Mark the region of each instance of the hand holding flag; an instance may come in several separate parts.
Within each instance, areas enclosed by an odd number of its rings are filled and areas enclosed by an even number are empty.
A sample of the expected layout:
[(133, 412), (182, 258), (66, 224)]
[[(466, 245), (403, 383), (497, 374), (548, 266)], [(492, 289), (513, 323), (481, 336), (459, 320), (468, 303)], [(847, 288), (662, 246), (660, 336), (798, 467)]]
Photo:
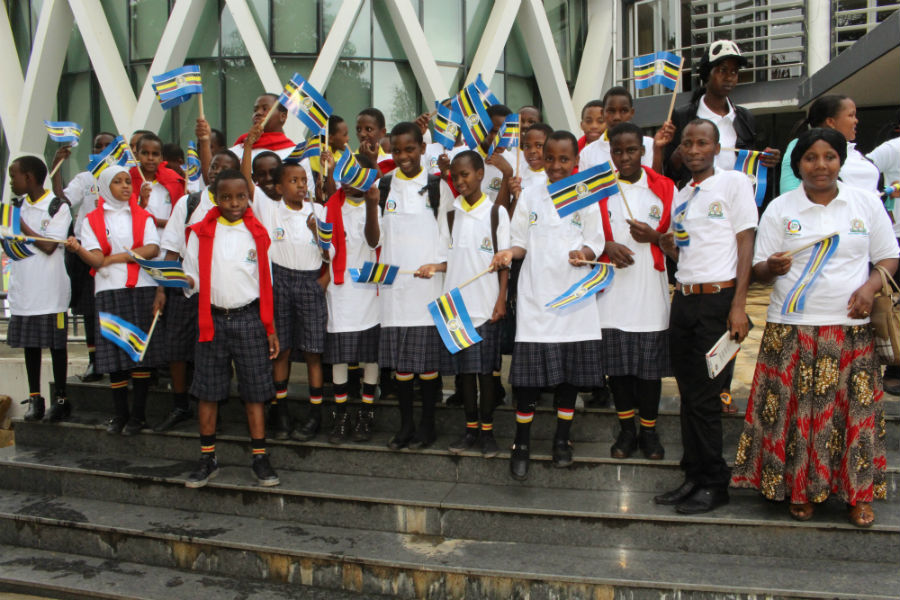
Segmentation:
[(450, 150), (455, 146), (460, 130), (458, 123), (462, 121), (462, 116), (455, 112), (449, 107), (445, 106), (439, 102), (435, 102), (436, 114), (434, 120), (433, 140), (443, 146), (446, 150)]
[[(564, 308), (580, 302), (607, 288), (613, 282), (614, 276), (614, 270), (612, 266), (606, 263), (602, 263), (596, 265), (588, 275), (574, 284), (562, 294), (544, 306), (554, 308)], [(593, 264), (592, 261), (581, 261), (584, 262)]]
[(431, 314), (443, 342), (450, 353), (454, 354), (483, 340), (477, 332), (465, 305), (459, 288), (457, 287), (428, 304), (428, 309)]
[(129, 147), (122, 136), (117, 136), (100, 154), (92, 155), (87, 168), (96, 179), (107, 167), (114, 165), (125, 166), (134, 160)]
[(738, 149), (734, 169), (742, 172), (752, 177), (756, 188), (755, 199), (757, 207), (761, 206), (764, 199), (767, 183), (767, 167), (759, 160), (763, 156), (771, 156), (767, 153), (743, 149)]
[(516, 112), (506, 116), (506, 119), (497, 133), (493, 142), (488, 152), (488, 156), (492, 155), (497, 149), (507, 149), (519, 146), (520, 126), (519, 116)]
[[(146, 335), (139, 327), (113, 314), (102, 311), (98, 313), (101, 335), (123, 350), (131, 360), (137, 363), (143, 359), (152, 331)], [(159, 314), (154, 318), (154, 326)]]
[[(303, 77), (296, 72), (285, 86), (284, 90), (278, 100), (289, 112), (298, 118), (311, 130), (315, 132), (320, 131), (327, 126), (327, 122), (332, 113), (332, 108), (322, 95)], [(264, 127), (277, 108), (277, 104), (274, 104), (260, 126)]]
[(379, 169), (371, 169), (362, 167), (358, 162), (350, 149), (346, 148), (335, 166), (333, 177), (336, 183), (348, 185), (362, 192), (366, 192), (375, 182), (378, 178), (379, 173)]

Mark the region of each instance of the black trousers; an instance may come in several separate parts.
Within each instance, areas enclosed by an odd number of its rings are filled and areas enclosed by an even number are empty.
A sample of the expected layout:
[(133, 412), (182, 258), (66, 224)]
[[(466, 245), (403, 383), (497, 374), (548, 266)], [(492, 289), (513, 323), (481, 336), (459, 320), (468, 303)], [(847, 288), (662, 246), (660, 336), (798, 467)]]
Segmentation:
[(681, 399), (681, 412), (680, 416), (683, 451), (681, 466), (687, 478), (705, 487), (726, 489), (730, 479), (730, 471), (723, 457), (723, 434), (719, 394), (728, 375), (728, 368), (711, 380), (708, 375), (705, 355), (727, 329), (727, 320), (735, 288), (727, 288), (716, 294), (702, 294), (687, 296), (675, 291), (670, 318), (669, 337), (672, 366)]

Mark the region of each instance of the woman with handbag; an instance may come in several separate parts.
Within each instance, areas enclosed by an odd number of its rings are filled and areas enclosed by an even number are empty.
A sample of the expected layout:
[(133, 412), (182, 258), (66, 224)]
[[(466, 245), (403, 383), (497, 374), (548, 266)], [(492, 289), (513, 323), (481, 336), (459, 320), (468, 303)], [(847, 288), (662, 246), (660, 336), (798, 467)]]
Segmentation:
[(875, 521), (870, 501), (886, 496), (883, 396), (870, 319), (875, 294), (883, 287), (880, 272), (869, 270), (870, 262), (893, 273), (898, 263), (898, 247), (889, 219), (876, 195), (838, 182), (838, 175), (847, 155), (846, 140), (834, 129), (816, 128), (803, 133), (791, 153), (790, 166), (802, 183), (800, 187), (774, 199), (762, 217), (757, 234), (753, 271), (755, 278), (766, 283), (775, 279), (742, 434), (739, 440), (731, 486), (757, 488), (768, 500), (790, 500), (790, 516), (803, 521), (813, 516), (814, 506), (834, 494), (848, 505), (850, 522), (859, 527), (868, 527)]

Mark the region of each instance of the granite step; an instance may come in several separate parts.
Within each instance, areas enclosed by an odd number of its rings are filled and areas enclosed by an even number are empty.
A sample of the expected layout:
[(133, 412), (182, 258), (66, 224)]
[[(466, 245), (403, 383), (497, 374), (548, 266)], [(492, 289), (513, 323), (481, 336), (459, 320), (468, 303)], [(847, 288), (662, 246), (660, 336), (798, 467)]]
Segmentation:
[(852, 546), (855, 560), (881, 561), (886, 556), (900, 556), (900, 502), (876, 503), (877, 523), (865, 532), (848, 523), (846, 509), (836, 499), (819, 506), (814, 520), (800, 524), (789, 517), (785, 503), (767, 503), (755, 491), (734, 490), (731, 503), (706, 515), (686, 516), (652, 502), (653, 493), (535, 488), (521, 485), (454, 483), (359, 475), (345, 475), (278, 469), (281, 485), (270, 489), (257, 486), (247, 465), (222, 465), (219, 475), (202, 491), (184, 488), (184, 481), (195, 463), (141, 457), (113, 460), (65, 450), (0, 450), (0, 488), (55, 497), (71, 497), (125, 503), (138, 510), (145, 506), (192, 510), (289, 522), (446, 537), (457, 539), (564, 545), (614, 546), (631, 550), (656, 550), (662, 546), (684, 552), (716, 553), (803, 558), (813, 552), (818, 558), (840, 560)]
[[(274, 468), (354, 475), (360, 473), (374, 476), (395, 477), (400, 473), (410, 479), (472, 483), (513, 483), (508, 472), (508, 459), (512, 438), (497, 437), (501, 452), (497, 457), (485, 460), (477, 450), (454, 455), (445, 450), (457, 436), (439, 435), (434, 445), (428, 449), (393, 451), (386, 447), (392, 433), (376, 431), (370, 442), (333, 445), (321, 438), (312, 442), (268, 441)], [(533, 487), (640, 492), (657, 492), (678, 486), (683, 478), (678, 466), (681, 452), (680, 446), (670, 446), (668, 456), (662, 460), (635, 458), (624, 460), (609, 458), (609, 444), (597, 442), (579, 442), (574, 445), (575, 463), (568, 469), (553, 468), (548, 440), (536, 440), (532, 446), (532, 462), (526, 486)], [(157, 434), (149, 431), (133, 437), (106, 434), (102, 415), (79, 413), (73, 421), (55, 424), (14, 421), (17, 444), (30, 448), (57, 448), (73, 452), (98, 453), (108, 457), (159, 457), (194, 463), (198, 457), (199, 443), (196, 430)], [(249, 444), (246, 425), (225, 422), (222, 434), (217, 435), (217, 454), (224, 464), (247, 464)], [(897, 493), (900, 482), (900, 451), (892, 449), (887, 452), (889, 495)], [(736, 445), (725, 445), (726, 459), (733, 460)]]
[(52, 552), (69, 552), (73, 547), (86, 556), (252, 581), (305, 582), (321, 587), (407, 598), (616, 597), (749, 598), (755, 595), (779, 598), (848, 598), (879, 599), (898, 598), (896, 554), (883, 561), (830, 560), (811, 555), (798, 559), (769, 556), (751, 557), (719, 553), (680, 552), (661, 543), (659, 550), (633, 550), (609, 544), (560, 546), (541, 543), (486, 541), (295, 523), (162, 507), (137, 506), (114, 502), (2, 490), (0, 494), (0, 543)]

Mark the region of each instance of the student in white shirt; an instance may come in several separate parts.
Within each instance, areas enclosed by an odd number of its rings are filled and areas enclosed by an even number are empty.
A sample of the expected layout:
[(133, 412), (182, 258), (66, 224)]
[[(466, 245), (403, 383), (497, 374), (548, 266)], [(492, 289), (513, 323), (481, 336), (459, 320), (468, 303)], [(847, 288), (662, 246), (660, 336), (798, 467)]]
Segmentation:
[[(100, 197), (97, 208), (86, 216), (78, 238), (70, 237), (66, 245), (67, 250), (75, 253), (94, 270), (95, 305), (98, 312), (109, 313), (134, 325), (144, 332), (148, 332), (154, 317), (153, 308), (156, 283), (128, 254), (128, 249), (145, 259), (155, 258), (159, 252), (159, 239), (153, 216), (138, 205), (130, 173), (124, 167), (108, 166), (99, 176)], [(96, 370), (110, 375), (115, 414), (107, 423), (107, 434), (135, 435), (146, 427), (145, 417), (146, 401), (149, 387), (150, 369), (163, 363), (164, 339), (163, 327), (158, 324), (146, 350), (143, 362), (137, 363), (123, 350), (101, 335), (102, 328), (98, 320), (96, 335)], [(130, 412), (128, 405), (128, 380), (133, 382), (133, 402)]]
[[(481, 341), (452, 355), (445, 353), (445, 368), (440, 369), (444, 374), (457, 373), (457, 394), (461, 396), (466, 422), (464, 435), (449, 446), (450, 453), (458, 454), (479, 443), (484, 457), (494, 457), (500, 451), (493, 436), (493, 412), (495, 405), (495, 385), (492, 374), (500, 369), (500, 321), (505, 317), (508, 270), (501, 270), (498, 275), (488, 274), (459, 289), (463, 302)], [(480, 188), (485, 166), (478, 152), (466, 151), (456, 156), (451, 164), (451, 173), (455, 187), (459, 194), (448, 212), (442, 214), (440, 220), (441, 240), (448, 247), (446, 263), (426, 265), (418, 269), (424, 273), (445, 272), (444, 293), (448, 292), (477, 274), (489, 268), (496, 252), (509, 247), (509, 217), (501, 205), (490, 202)]]
[[(620, 431), (611, 451), (612, 458), (628, 458), (639, 446), (645, 458), (657, 461), (665, 456), (656, 428), (663, 377), (671, 376), (668, 344), (669, 288), (664, 256), (658, 241), (669, 228), (675, 183), (642, 164), (642, 132), (634, 123), (624, 122), (608, 130), (613, 164), (617, 170), (621, 192), (600, 202), (606, 242), (604, 254), (616, 267), (615, 282), (599, 296), (598, 303), (603, 331), (602, 360), (619, 419)], [(636, 408), (639, 414), (640, 435), (635, 428)]]
[[(510, 204), (509, 183), (514, 174), (514, 164), (517, 156), (513, 153), (508, 153), (503, 150), (496, 150), (485, 161), (485, 171), (482, 183), (482, 190), (490, 200), (508, 208)], [(492, 122), (492, 127), (481, 144), (481, 150), (486, 154), (498, 134), (506, 119), (513, 112), (506, 105), (498, 104), (487, 107), (486, 111)]]
[(162, 161), (162, 140), (155, 134), (149, 133), (143, 135), (137, 143), (138, 149), (137, 158), (140, 164), (130, 169), (130, 174), (133, 181), (140, 183), (136, 190), (141, 206), (153, 215), (159, 236), (161, 236), (171, 213), (173, 203), (185, 194), (185, 181), (183, 176), (168, 166), (167, 162)]
[(227, 400), (230, 390), (230, 372), (232, 364), (246, 412), (251, 441), (252, 471), (261, 486), (279, 485), (279, 479), (269, 462), (266, 450), (264, 404), (275, 397), (271, 362), (279, 355), (280, 345), (274, 322), (274, 305), (269, 255), (270, 235), (249, 207), (251, 185), (239, 171), (225, 170), (218, 174), (212, 186), (217, 205), (198, 223), (191, 227), (183, 266), (190, 283), (189, 294), (199, 293), (198, 308), (199, 332), (191, 394), (198, 398), (198, 413), (201, 453), (198, 469), (190, 474), (184, 485), (190, 488), (204, 487), (219, 471), (215, 451), (218, 403)]
[[(71, 292), (69, 278), (66, 272), (64, 252), (56, 243), (41, 241), (27, 243), (4, 240), (4, 249), (9, 255), (9, 245), (17, 245), (30, 252), (29, 256), (16, 260), (10, 254), (10, 284), (8, 299), (11, 314), (7, 334), (7, 344), (13, 348), (23, 348), (30, 397), (22, 403), (30, 404), (24, 419), (41, 420), (45, 414), (45, 403), (40, 391), (40, 380), (42, 347), (50, 349), (54, 379), (56, 386), (56, 397), (46, 417), (48, 421), (58, 421), (68, 418), (71, 412), (71, 405), (66, 399), (67, 345), (67, 313)], [(68, 205), (43, 187), (48, 170), (42, 159), (28, 154), (11, 161), (8, 171), (12, 193), (20, 198), (12, 203), (19, 206), (20, 226), (23, 235), (64, 240), (72, 220)]]
[[(400, 273), (392, 285), (380, 287), (381, 321), (379, 367), (396, 370), (396, 383), (401, 419), (400, 429), (389, 442), (390, 449), (429, 447), (436, 439), (434, 410), (441, 393), (438, 372), (443, 344), (426, 305), (442, 294), (443, 275), (423, 278)], [(452, 203), (452, 195), (446, 182), (439, 182), (439, 197), (432, 198), (429, 173), (420, 166), (424, 145), (421, 131), (415, 123), (404, 122), (396, 125), (391, 132), (392, 159), (398, 169), (390, 176), (389, 185), (381, 185), (384, 210), (379, 229), (382, 241), (381, 262), (390, 265), (398, 265), (401, 270), (417, 270), (421, 265), (444, 262), (447, 248), (441, 248), (437, 219), (439, 206)], [(419, 376), (423, 398), (423, 408), (419, 428), (413, 424), (413, 377)]]
[[(558, 401), (557, 426), (553, 444), (553, 462), (556, 467), (569, 467), (572, 463), (572, 449), (569, 438), (578, 388), (601, 386), (604, 374), (600, 360), (601, 325), (595, 296), (562, 309), (549, 308), (545, 305), (589, 273), (582, 261), (595, 259), (603, 250), (604, 242), (598, 207), (595, 203), (562, 218), (558, 214), (546, 187), (533, 187), (521, 193), (511, 223), (511, 249), (498, 252), (491, 263), (496, 268), (508, 267), (515, 258), (523, 259), (518, 285), (516, 338), (509, 378), (517, 401), (517, 421), (516, 436), (510, 462), (511, 476), (519, 481), (527, 478), (530, 455), (530, 428), (539, 394), (544, 387), (556, 387)], [(544, 146), (544, 168), (551, 184), (572, 174), (578, 164), (577, 139), (570, 132), (558, 131), (550, 135)], [(518, 182), (514, 180), (511, 192), (519, 193)]]
[(730, 474), (722, 452), (722, 422), (719, 393), (728, 374), (724, 371), (709, 379), (705, 355), (726, 331), (738, 342), (744, 341), (750, 327), (745, 308), (757, 215), (752, 185), (748, 177), (738, 171), (718, 171), (714, 164), (720, 147), (717, 128), (711, 121), (696, 119), (684, 127), (680, 150), (684, 163), (692, 174), (692, 181), (679, 192), (672, 203), (672, 228), (681, 235), (678, 247), (673, 232), (667, 233), (660, 240), (662, 248), (677, 262), (676, 289), (672, 303), (669, 328), (670, 356), (681, 400), (681, 410), (684, 483), (676, 489), (654, 497), (656, 504), (675, 505), (677, 512), (688, 514), (707, 512), (729, 501), (727, 488)]
[[(875, 518), (869, 503), (887, 495), (884, 425), (882, 393), (869, 318), (875, 293), (882, 289), (881, 275), (868, 267), (872, 263), (892, 273), (898, 266), (898, 245), (878, 196), (838, 181), (847, 150), (844, 136), (833, 129), (817, 128), (801, 134), (791, 155), (791, 168), (802, 182), (800, 187), (774, 199), (761, 219), (752, 269), (757, 280), (774, 283), (748, 405), (744, 430), (738, 444), (732, 486), (757, 488), (769, 501), (790, 501), (790, 515), (799, 521), (812, 518), (815, 506), (834, 494), (850, 508), (849, 521), (859, 527), (870, 527)], [(834, 233), (825, 246), (799, 249)], [(804, 284), (811, 272), (815, 279)]]
[[(84, 371), (79, 377), (84, 382), (92, 382), (102, 380), (102, 373), (96, 372), (94, 359), (96, 343), (94, 336), (96, 327), (96, 311), (94, 307), (94, 281), (89, 268), (82, 260), (67, 260), (67, 266), (72, 286), (72, 296), (71, 309), (73, 314), (81, 315), (84, 323), (85, 343), (87, 348), (89, 361)], [(96, 179), (90, 171), (81, 171), (67, 185), (63, 186), (61, 169), (58, 169), (52, 180), (54, 194), (59, 198), (68, 201), (72, 212), (75, 217), (73, 230), (77, 236), (85, 216), (96, 207), (99, 196), (99, 187)], [(92, 150), (93, 154), (100, 154), (116, 137), (113, 133), (102, 132), (93, 137)], [(53, 161), (54, 166), (59, 162), (71, 157), (71, 147), (65, 144), (57, 152)]]
[[(279, 94), (267, 93), (261, 95), (255, 99), (251, 117), (252, 125), (259, 126), (269, 112), (273, 105), (277, 105), (275, 112), (269, 119), (260, 135), (251, 142), (251, 160), (263, 152), (270, 151), (274, 153), (281, 159), (285, 158), (295, 147), (295, 143), (284, 134), (283, 128), (289, 116), (286, 108), (278, 102)], [(236, 140), (235, 145), (229, 148), (236, 156), (243, 157), (247, 134), (243, 134)]]
[[(855, 102), (847, 96), (834, 94), (817, 98), (810, 107), (805, 121), (801, 123), (802, 127), (834, 129), (843, 135), (847, 144), (846, 159), (841, 166), (840, 177), (842, 182), (878, 194), (879, 168), (855, 148), (856, 128), (858, 121)], [(780, 193), (784, 194), (800, 186), (800, 179), (794, 175), (790, 165), (790, 157), (797, 142), (797, 137), (788, 144), (781, 164)]]

